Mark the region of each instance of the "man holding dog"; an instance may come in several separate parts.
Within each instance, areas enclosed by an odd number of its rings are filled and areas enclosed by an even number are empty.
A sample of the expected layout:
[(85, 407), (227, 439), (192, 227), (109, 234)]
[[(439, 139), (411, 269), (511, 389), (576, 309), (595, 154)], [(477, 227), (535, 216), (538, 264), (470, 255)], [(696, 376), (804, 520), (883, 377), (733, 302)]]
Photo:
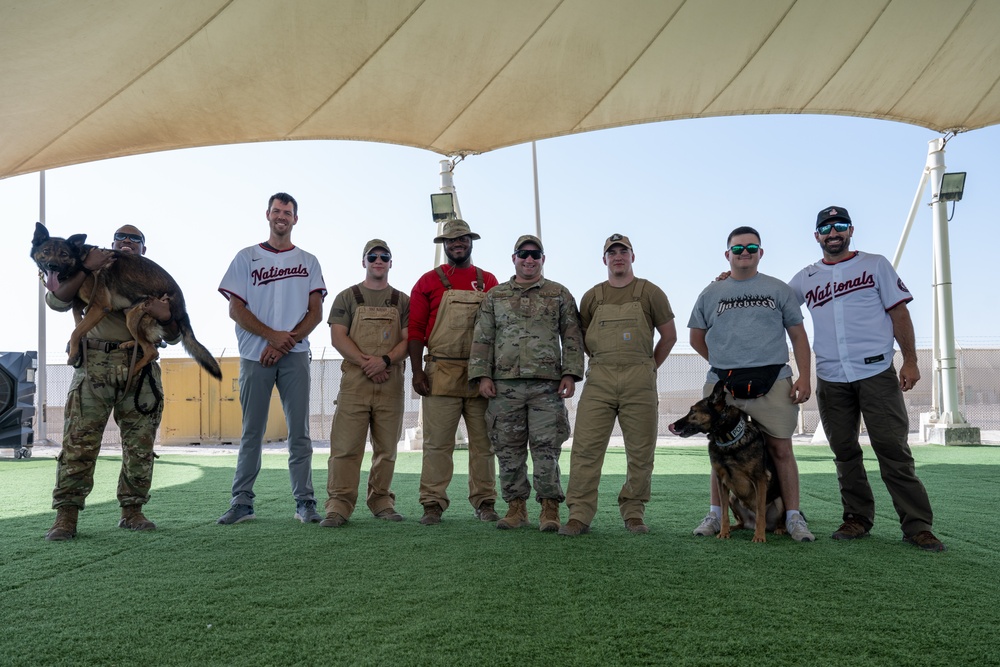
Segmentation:
[(514, 529), (528, 525), (526, 504), (531, 490), (527, 475), (527, 460), (530, 443), (536, 499), (541, 505), (539, 531), (554, 532), (560, 528), (559, 506), (565, 498), (560, 481), (559, 458), (562, 444), (569, 438), (569, 424), (564, 399), (573, 397), (575, 382), (583, 378), (583, 341), (575, 299), (563, 285), (543, 278), (542, 271), (545, 259), (541, 239), (525, 234), (516, 241), (512, 258), (516, 273), (511, 279), (488, 292), (477, 315), (469, 365), (469, 380), (478, 383), (480, 395), (489, 401), (485, 422), (498, 460), (502, 494), (509, 511), (497, 524), (498, 529)]
[[(93, 487), (94, 468), (101, 448), (103, 433), (112, 412), (120, 429), (122, 445), (122, 462), (117, 491), (121, 512), (119, 527), (139, 531), (153, 530), (157, 526), (143, 514), (143, 507), (149, 500), (154, 458), (153, 447), (163, 408), (159, 365), (155, 362), (148, 364), (149, 372), (131, 383), (132, 390), (126, 391), (133, 352), (121, 346), (134, 341), (126, 325), (124, 312), (110, 312), (83, 339), (83, 361), (75, 371), (66, 402), (62, 448), (58, 458), (56, 487), (53, 492), (53, 508), (57, 510), (57, 519), (46, 535), (46, 540), (59, 541), (73, 539), (77, 533), (78, 515)], [(53, 272), (46, 277), (46, 304), (56, 311), (68, 311), (87, 274), (104, 268), (115, 260), (110, 251), (94, 248), (83, 261), (83, 269), (60, 283)], [(124, 225), (115, 232), (112, 247), (118, 252), (145, 255), (146, 247), (143, 232), (131, 225)], [(165, 299), (148, 299), (142, 310), (164, 324), (169, 344), (180, 340), (180, 331), (172, 321), (169, 304)]]
[[(421, 525), (439, 525), (449, 504), (447, 489), (453, 475), (453, 458), (456, 431), (460, 418), (464, 418), (469, 442), (469, 499), (478, 520), (494, 522), (500, 518), (495, 509), (496, 490), (494, 454), (486, 430), (485, 415), (488, 401), (468, 382), (468, 367), (475, 317), (488, 291), (499, 284), (495, 276), (472, 264), (473, 241), (482, 238), (462, 219), (451, 219), (443, 225), (442, 234), (434, 239), (434, 243), (442, 243), (447, 262), (420, 277), (411, 291), (408, 351), (413, 370), (412, 383), (415, 391), (422, 397), (423, 449), (419, 496), (424, 512), (420, 520)], [(425, 345), (429, 354), (422, 358)]]
[(295, 518), (304, 523), (319, 523), (323, 517), (317, 512), (312, 482), (312, 443), (309, 430), (310, 357), (308, 335), (322, 319), (322, 304), (326, 291), (319, 263), (315, 257), (292, 243), (291, 233), (298, 220), (296, 199), (286, 193), (277, 193), (270, 198), (266, 215), (270, 231), (268, 240), (240, 251), (232, 261), (220, 284), (219, 291), (229, 302), (229, 316), (234, 320), (240, 355), (240, 403), (242, 410), (242, 434), (232, 489), (231, 508), (218, 519), (217, 524), (234, 524), (255, 518), (253, 487), (262, 465), (262, 445), (272, 391), (277, 385), (288, 429), (289, 469), (293, 495), (296, 502)]
[[(653, 465), (658, 429), (658, 400), (655, 371), (666, 359), (677, 339), (674, 317), (667, 297), (659, 287), (634, 275), (633, 264), (635, 256), (628, 236), (613, 233), (604, 244), (603, 261), (607, 268), (608, 280), (588, 290), (579, 303), (586, 350), (590, 359), (585, 383), (577, 409), (570, 463), (570, 474), (566, 496), (569, 519), (559, 530), (559, 535), (576, 536), (589, 532), (597, 508), (598, 488), (604, 459), (616, 417), (623, 431), (627, 463), (626, 480), (618, 497), (619, 510), (627, 531), (636, 534), (648, 533), (649, 528), (643, 521), (646, 502), (650, 500)], [(654, 332), (660, 335), (654, 347)]]
[[(791, 537), (798, 542), (811, 542), (815, 539), (800, 511), (799, 476), (792, 445), (800, 404), (809, 399), (811, 392), (810, 350), (801, 312), (793, 292), (784, 282), (759, 272), (758, 267), (764, 254), (759, 233), (751, 227), (742, 226), (733, 230), (728, 237), (725, 255), (730, 264), (729, 277), (710, 284), (699, 296), (689, 319), (690, 345), (711, 364), (704, 390), (704, 396), (710, 395), (719, 380), (727, 380), (726, 401), (747, 413), (764, 433), (769, 453), (775, 464), (785, 510), (785, 527)], [(716, 535), (720, 529), (722, 511), (716, 475), (712, 470), (710, 511), (693, 533), (702, 536)], [(799, 376), (793, 381), (785, 337), (786, 331), (792, 345)]]
[(364, 281), (340, 292), (333, 302), (329, 316), (332, 344), (343, 357), (341, 384), (331, 428), (327, 491), (326, 516), (319, 525), (336, 528), (345, 525), (355, 509), (366, 440), (370, 431), (373, 451), (367, 486), (366, 503), (375, 518), (390, 521), (401, 521), (405, 518), (395, 510), (395, 496), (390, 487), (392, 481), (403, 420), (405, 358), (407, 353), (407, 331), (409, 312), (409, 296), (389, 286), (388, 273), (392, 266), (392, 256), (388, 244), (380, 239), (372, 239), (364, 245), (362, 264), (366, 272)]
[[(818, 212), (814, 236), (824, 252), (822, 260), (799, 271), (789, 283), (799, 303), (805, 303), (813, 319), (817, 377), (817, 397), (822, 424), (835, 458), (843, 508), (843, 523), (831, 536), (839, 541), (867, 537), (875, 519), (875, 499), (866, 474), (859, 436), (862, 415), (883, 479), (900, 520), (904, 541), (927, 551), (945, 551), (945, 545), (932, 533), (933, 513), (926, 489), (915, 473), (915, 464), (908, 444), (909, 422), (902, 392), (912, 389), (919, 380), (913, 325), (906, 305), (913, 298), (888, 260), (879, 255), (849, 250), (854, 228), (848, 210), (833, 205)], [(893, 365), (893, 340), (899, 345), (902, 361), (898, 376)]]

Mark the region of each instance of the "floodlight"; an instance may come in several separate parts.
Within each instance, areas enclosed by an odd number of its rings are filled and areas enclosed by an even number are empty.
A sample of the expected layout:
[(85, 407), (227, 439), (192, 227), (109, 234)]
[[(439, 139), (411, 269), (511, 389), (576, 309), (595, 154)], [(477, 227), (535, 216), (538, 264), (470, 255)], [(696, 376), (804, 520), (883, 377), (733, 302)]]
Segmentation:
[(939, 195), (939, 201), (959, 201), (962, 199), (966, 177), (966, 172), (957, 172), (955, 173), (944, 173), (942, 180)]
[(430, 195), (433, 220), (438, 223), (457, 218), (455, 211), (453, 193), (435, 193)]

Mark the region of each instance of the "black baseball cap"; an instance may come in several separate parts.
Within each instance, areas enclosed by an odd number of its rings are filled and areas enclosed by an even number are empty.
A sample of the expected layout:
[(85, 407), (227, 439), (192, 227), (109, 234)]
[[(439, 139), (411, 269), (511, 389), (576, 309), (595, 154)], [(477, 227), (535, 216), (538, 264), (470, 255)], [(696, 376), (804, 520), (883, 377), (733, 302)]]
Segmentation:
[(820, 211), (817, 216), (816, 226), (818, 229), (821, 225), (832, 223), (838, 220), (853, 224), (846, 208), (841, 207), (831, 206)]

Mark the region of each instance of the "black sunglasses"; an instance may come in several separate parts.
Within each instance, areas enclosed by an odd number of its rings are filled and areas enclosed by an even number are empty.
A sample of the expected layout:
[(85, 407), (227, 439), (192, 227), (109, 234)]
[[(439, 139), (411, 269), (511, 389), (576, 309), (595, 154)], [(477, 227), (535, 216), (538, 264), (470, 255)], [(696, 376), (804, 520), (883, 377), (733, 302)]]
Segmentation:
[(836, 222), (838, 223), (826, 224), (817, 227), (817, 230), (820, 235), (826, 235), (830, 233), (831, 229), (834, 229), (838, 232), (844, 233), (849, 229), (851, 225), (845, 222)]
[(127, 240), (144, 245), (144, 237), (140, 234), (125, 233), (121, 232), (116, 232), (114, 235), (114, 241), (123, 241)]
[(541, 259), (542, 255), (542, 251), (535, 249), (527, 249), (525, 250), (517, 250), (515, 253), (518, 258), (523, 260), (529, 257), (535, 260)]
[(736, 255), (740, 255), (746, 250), (749, 254), (753, 255), (758, 253), (761, 247), (757, 244), (748, 244), (746, 245), (734, 245), (729, 248), (730, 252)]
[(390, 261), (392, 257), (390, 253), (371, 253), (367, 255), (367, 263), (373, 263), (379, 259), (386, 263)]

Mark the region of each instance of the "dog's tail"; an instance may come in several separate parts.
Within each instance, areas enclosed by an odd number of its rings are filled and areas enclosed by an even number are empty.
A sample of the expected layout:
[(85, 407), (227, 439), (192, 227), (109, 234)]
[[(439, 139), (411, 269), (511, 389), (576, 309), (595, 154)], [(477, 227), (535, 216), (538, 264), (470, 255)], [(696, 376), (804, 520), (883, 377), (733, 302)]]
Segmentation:
[(191, 327), (190, 320), (186, 314), (176, 320), (182, 336), (182, 345), (189, 355), (197, 361), (207, 372), (218, 380), (222, 380), (222, 374), (221, 369), (218, 363), (208, 350), (196, 338)]

